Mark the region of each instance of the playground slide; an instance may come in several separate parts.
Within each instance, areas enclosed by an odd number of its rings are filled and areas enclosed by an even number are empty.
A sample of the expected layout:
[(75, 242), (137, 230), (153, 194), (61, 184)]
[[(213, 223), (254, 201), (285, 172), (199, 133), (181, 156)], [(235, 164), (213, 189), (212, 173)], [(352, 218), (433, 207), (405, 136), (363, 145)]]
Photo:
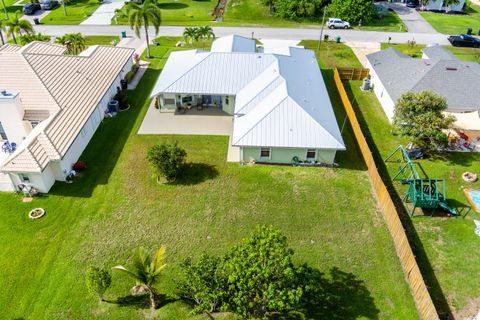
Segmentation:
[(456, 209), (455, 208), (451, 208), (445, 201), (440, 201), (439, 204), (439, 206), (451, 214), (451, 215), (458, 216), (458, 213)]

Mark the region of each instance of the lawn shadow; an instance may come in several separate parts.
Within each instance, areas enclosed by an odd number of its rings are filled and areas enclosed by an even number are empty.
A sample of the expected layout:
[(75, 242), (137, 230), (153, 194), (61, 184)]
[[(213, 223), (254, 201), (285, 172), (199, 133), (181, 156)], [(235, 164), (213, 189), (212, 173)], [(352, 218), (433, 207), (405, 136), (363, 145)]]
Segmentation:
[(128, 91), (129, 100), (132, 107), (127, 111), (119, 113), (116, 117), (104, 119), (98, 128), (84, 151), (79, 159), (87, 164), (87, 169), (84, 173), (83, 177), (75, 178), (72, 184), (57, 181), (49, 192), (50, 195), (55, 195), (86, 198), (91, 196), (94, 189), (99, 185), (103, 185), (107, 184), (135, 124), (137, 119), (142, 112), (143, 107), (149, 98), (148, 94), (155, 83), (152, 78), (156, 79), (160, 72), (159, 70), (147, 69), (140, 82), (137, 88), (141, 88), (134, 91)]
[(207, 180), (216, 178), (219, 174), (217, 168), (213, 165), (202, 163), (187, 163), (180, 177), (175, 181), (174, 185), (193, 185), (201, 183)]
[(163, 10), (174, 10), (183, 9), (189, 7), (189, 5), (182, 3), (161, 3), (157, 5), (159, 6), (158, 7)]
[[(393, 201), (407, 236), (409, 243), (416, 258), (417, 263), (419, 267), (438, 314), (441, 319), (454, 319), (445, 295), (440, 285), (420, 239), (411, 218), (410, 218), (401, 198), (398, 194), (391, 179), (386, 165), (382, 157), (379, 149), (372, 137), (366, 121), (361, 110), (356, 103), (351, 103), (373, 156), (381, 177)], [(346, 90), (351, 92), (350, 85), (348, 82), (344, 82)]]
[(374, 319), (378, 319), (379, 311), (374, 302), (374, 299), (362, 280), (358, 279), (354, 274), (343, 271), (336, 267), (332, 267), (327, 274), (321, 273), (318, 269), (310, 268), (305, 281), (309, 284), (312, 289), (306, 292), (302, 298), (302, 304), (305, 314), (308, 319), (341, 319), (345, 320), (363, 318)]
[[(149, 294), (144, 294), (142, 295), (128, 295), (123, 297), (119, 297), (115, 300), (110, 300), (105, 302), (116, 304), (120, 307), (131, 307), (137, 309), (150, 309)], [(157, 300), (159, 304), (157, 308), (158, 310), (166, 305), (177, 301), (178, 299), (174, 298), (174, 297), (163, 294), (157, 294)]]

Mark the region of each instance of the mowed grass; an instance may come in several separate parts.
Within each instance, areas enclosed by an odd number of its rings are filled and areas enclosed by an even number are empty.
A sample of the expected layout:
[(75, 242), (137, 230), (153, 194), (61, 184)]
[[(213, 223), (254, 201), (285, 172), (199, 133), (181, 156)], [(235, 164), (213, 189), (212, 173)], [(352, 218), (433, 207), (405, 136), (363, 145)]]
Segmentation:
[[(464, 218), (447, 217), (443, 215), (430, 218), (430, 212), (425, 212), (426, 217), (422, 217), (422, 213), (419, 208), (414, 218), (403, 217), (416, 257), (438, 310), (444, 315), (452, 313), (459, 319), (475, 315), (478, 311), (479, 306), (477, 302), (480, 295), (480, 278), (471, 276), (480, 273), (480, 256), (471, 253), (476, 251), (479, 244), (479, 238), (474, 233), (475, 225), (472, 219), (480, 219), (479, 215), (468, 208), (468, 202), (463, 193), (462, 188), (480, 188), (480, 182), (469, 184), (464, 182), (461, 176), (464, 171), (480, 172), (480, 153), (447, 153), (436, 159), (428, 159), (415, 161), (419, 174), (425, 177), (443, 179), (447, 182), (446, 195), (451, 206), (458, 208), (462, 215), (469, 214)], [(345, 83), (362, 125), (362, 129), (376, 158), (378, 167), (382, 169), (388, 181), (397, 172), (399, 164), (390, 162), (385, 166), (382, 161), (400, 144), (407, 144), (409, 140), (391, 134), (392, 127), (388, 121), (374, 93), (360, 91), (361, 81), (353, 81)], [(396, 182), (392, 182), (392, 191), (401, 199), (406, 191), (406, 187)]]
[(97, 0), (73, 0), (67, 4), (67, 15), (64, 14), (63, 6), (60, 6), (53, 10), (46, 16), (41, 20), (41, 24), (58, 25), (75, 25), (79, 24), (86, 19), (100, 6), (100, 2)]
[[(328, 318), (347, 319), (415, 319), (417, 313), (381, 213), (376, 206), (365, 170), (348, 125), (343, 134), (348, 150), (337, 155), (338, 168), (302, 168), (267, 166), (244, 166), (226, 162), (228, 136), (182, 136), (136, 135), (137, 131), (149, 104), (147, 97), (177, 39), (162, 39), (163, 46), (152, 47), (153, 59), (137, 90), (129, 93), (133, 103), (133, 108), (103, 122), (81, 158), (89, 165), (85, 175), (72, 184), (56, 183), (49, 195), (34, 199), (33, 203), (22, 203), (20, 195), (0, 194), (0, 269), (0, 284), (5, 294), (0, 295), (0, 307), (4, 318), (45, 319), (139, 319), (155, 317), (159, 319), (204, 319), (190, 315), (190, 308), (175, 296), (175, 281), (179, 276), (179, 263), (188, 256), (198, 257), (202, 252), (221, 254), (252, 232), (257, 224), (270, 224), (282, 229), (296, 253), (295, 258), (298, 263), (305, 262), (335, 277), (337, 285), (328, 290), (325, 299), (335, 299), (337, 307)], [(143, 246), (153, 251), (161, 244), (167, 245), (167, 269), (157, 289), (168, 298), (158, 312), (151, 314), (145, 300), (132, 298), (129, 291), (134, 282), (114, 273), (112, 286), (106, 294), (107, 303), (98, 303), (96, 298), (88, 296), (84, 283), (85, 268), (91, 264), (106, 268), (128, 261), (136, 247)], [(157, 185), (145, 157), (147, 148), (165, 141), (176, 141), (187, 150), (192, 172), (176, 185)], [(339, 121), (343, 121), (344, 113), (333, 85), (331, 69), (324, 72)], [(34, 207), (44, 207), (48, 213), (38, 221), (29, 220), (26, 213)]]
[[(468, 48), (448, 46), (442, 46), (446, 49), (450, 51), (458, 58), (462, 60), (469, 61), (480, 62), (480, 49), (476, 48)], [(422, 50), (426, 46), (422, 44), (409, 45), (407, 44), (381, 43), (381, 48), (382, 50), (387, 48), (392, 47), (406, 54), (415, 58), (422, 58)]]
[(429, 12), (421, 12), (421, 14), (437, 31), (441, 33), (453, 35), (465, 33), (467, 32), (467, 28), (472, 28), (473, 32), (477, 33), (480, 28), (480, 6), (476, 5), (470, 4), (470, 7), (467, 11), (465, 15), (456, 14), (452, 14)]
[(120, 38), (117, 36), (85, 36), (86, 46), (97, 45), (113, 45), (114, 41), (119, 42)]
[(373, 19), (372, 21), (365, 25), (357, 28), (361, 30), (372, 31), (398, 32), (408, 32), (407, 28), (400, 18), (399, 18), (398, 14), (392, 11), (388, 11), (388, 13), (380, 18)]

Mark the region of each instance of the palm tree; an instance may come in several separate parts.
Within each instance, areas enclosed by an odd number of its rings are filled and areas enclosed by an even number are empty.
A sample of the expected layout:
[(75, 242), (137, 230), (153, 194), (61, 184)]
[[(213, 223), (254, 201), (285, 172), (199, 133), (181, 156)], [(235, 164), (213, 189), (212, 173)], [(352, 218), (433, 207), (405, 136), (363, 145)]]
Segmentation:
[(136, 285), (132, 288), (132, 292), (136, 294), (148, 292), (150, 297), (150, 304), (152, 309), (154, 309), (158, 306), (156, 294), (156, 290), (154, 287), (155, 283), (159, 280), (161, 273), (167, 264), (164, 264), (165, 247), (162, 245), (152, 258), (146, 249), (142, 248), (137, 249), (130, 268), (125, 267), (120, 265), (113, 267), (113, 271), (118, 271), (126, 274), (136, 281)]
[(67, 49), (67, 53), (72, 54), (78, 54), (85, 49), (86, 45), (86, 40), (82, 35), (81, 33), (77, 33), (73, 34), (67, 34), (63, 36), (59, 37), (56, 38), (55, 42), (64, 45)]
[(204, 49), (205, 44), (205, 40), (214, 39), (215, 37), (215, 35), (211, 26), (200, 26), (202, 27), (198, 27), (198, 34), (199, 36), (202, 40), (202, 46)]
[(187, 27), (184, 29), (183, 36), (186, 42), (192, 45), (193, 48), (194, 41), (198, 41), (200, 35), (199, 32), (199, 28), (195, 27)]
[(152, 58), (150, 51), (149, 43), (149, 39), (148, 28), (151, 24), (155, 29), (155, 35), (158, 34), (161, 23), (161, 13), (159, 8), (158, 8), (156, 0), (145, 0), (142, 5), (134, 2), (129, 2), (119, 14), (119, 17), (123, 17), (123, 16), (128, 18), (128, 23), (132, 29), (134, 29), (136, 36), (140, 39), (140, 29), (144, 27), (146, 37), (147, 47), (147, 58)]
[(21, 11), (16, 11), (14, 16), (9, 18), (9, 20), (5, 22), (5, 26), (7, 27), (7, 34), (6, 32), (7, 37), (8, 37), (12, 36), (15, 43), (17, 45), (17, 41), (15, 36), (16, 34), (21, 36), (23, 35), (22, 31), (29, 34), (34, 32), (33, 26), (32, 25), (29, 21), (24, 19), (19, 19), (22, 15)]
[(5, 39), (4, 41), (3, 33), (5, 29), (4, 20), (1, 20), (0, 18), (0, 36), (2, 44), (3, 46), (5, 43)]

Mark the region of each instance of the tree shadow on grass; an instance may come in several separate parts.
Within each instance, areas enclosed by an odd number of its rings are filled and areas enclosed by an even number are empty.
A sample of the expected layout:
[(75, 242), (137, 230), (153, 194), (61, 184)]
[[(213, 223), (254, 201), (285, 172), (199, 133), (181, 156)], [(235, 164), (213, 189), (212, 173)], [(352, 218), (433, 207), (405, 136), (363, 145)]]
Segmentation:
[(215, 166), (203, 163), (187, 163), (180, 177), (178, 177), (174, 184), (177, 185), (193, 185), (201, 183), (207, 180), (213, 179), (217, 177), (219, 173)]
[[(413, 223), (407, 212), (405, 207), (395, 188), (382, 157), (380, 151), (373, 138), (369, 129), (366, 121), (361, 110), (356, 103), (352, 103), (353, 108), (360, 124), (362, 131), (372, 152), (378, 170), (383, 181), (387, 188), (397, 210), (401, 221), (405, 229), (407, 237), (423, 277), (436, 309), (441, 319), (453, 319), (451, 310), (444, 293), (440, 285), (420, 239)], [(349, 82), (344, 82), (345, 87), (347, 92), (352, 93)]]
[(189, 7), (189, 5), (182, 3), (161, 3), (157, 5), (159, 6), (158, 7), (163, 10), (174, 10), (183, 9)]
[(354, 274), (343, 271), (336, 267), (332, 267), (326, 275), (317, 269), (310, 269), (305, 280), (309, 285), (311, 289), (306, 292), (302, 299), (302, 304), (304, 312), (308, 319), (343, 319), (341, 320), (355, 319), (363, 317), (370, 319), (378, 319), (379, 312), (369, 291), (362, 280), (358, 279)]
[[(144, 294), (142, 295), (128, 295), (123, 297), (119, 297), (115, 300), (110, 300), (105, 302), (116, 304), (120, 307), (129, 307), (137, 309), (150, 309), (149, 294)], [(159, 302), (158, 309), (162, 308), (166, 305), (177, 301), (178, 299), (174, 298), (174, 297), (163, 294), (157, 294), (157, 301)]]

